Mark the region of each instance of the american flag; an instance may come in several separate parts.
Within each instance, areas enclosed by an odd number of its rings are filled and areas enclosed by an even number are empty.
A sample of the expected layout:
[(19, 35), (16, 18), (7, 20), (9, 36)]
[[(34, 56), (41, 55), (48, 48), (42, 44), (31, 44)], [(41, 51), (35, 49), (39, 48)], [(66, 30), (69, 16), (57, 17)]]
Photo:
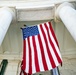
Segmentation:
[(23, 58), (22, 62), (23, 61), (22, 65), (22, 69), (25, 74), (21, 74), (24, 75), (26, 75), (27, 72), (28, 75), (33, 74), (37, 72), (45, 71), (50, 70), (57, 67), (61, 62), (62, 64), (62, 58), (59, 50), (59, 46), (57, 40), (53, 29), (52, 26), (51, 22), (44, 22), (46, 23), (39, 24), (37, 25), (24, 28), (22, 28), (23, 38)]

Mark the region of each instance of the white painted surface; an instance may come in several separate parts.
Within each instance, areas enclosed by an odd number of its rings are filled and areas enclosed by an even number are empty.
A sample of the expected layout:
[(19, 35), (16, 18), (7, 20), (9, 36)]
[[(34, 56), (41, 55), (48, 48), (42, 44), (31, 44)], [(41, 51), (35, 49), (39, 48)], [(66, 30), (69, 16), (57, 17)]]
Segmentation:
[[(59, 66), (60, 75), (66, 75), (64, 74), (69, 75), (75, 75), (76, 73), (76, 58), (71, 59), (69, 58), (63, 58), (63, 66), (61, 66), (63, 67)], [(8, 60), (8, 64), (6, 68), (6, 70), (4, 75), (20, 75), (20, 69), (21, 65), (20, 67), (21, 61), (19, 60)], [(40, 75), (38, 74), (47, 75), (51, 75), (51, 71), (46, 71), (44, 72), (34, 74), (36, 75)], [(0, 64), (1, 62), (3, 60), (0, 60)]]
[(60, 18), (70, 33), (76, 42), (76, 10), (75, 10), (73, 5), (69, 3), (66, 3), (66, 2), (62, 4), (58, 7), (58, 14)]
[[(15, 8), (16, 14), (16, 21), (32, 21), (45, 20), (50, 20), (56, 18), (54, 16), (56, 5), (58, 5), (63, 2), (65, 2), (65, 0), (4, 0), (0, 0), (0, 7), (6, 6), (10, 7)], [(76, 0), (66, 0), (68, 2), (73, 2)]]
[[(47, 22), (45, 21), (37, 21), (39, 22), (35, 21), (31, 22), (30, 20), (30, 22), (26, 21), (24, 22), (20, 22), (11, 24), (6, 35), (2, 44), (0, 48), (0, 51), (1, 55), (0, 53), (1, 57), (0, 55), (1, 59), (4, 58), (5, 58), (5, 54), (6, 56), (6, 58), (11, 59), (11, 58), (14, 59), (17, 57), (17, 60), (18, 58), (21, 59), (23, 47), (22, 34), (20, 27), (25, 27), (23, 26), (24, 24), (29, 25), (34, 25), (35, 23), (35, 25), (43, 22)], [(76, 57), (76, 43), (75, 42), (65, 27), (63, 23), (59, 22), (60, 23), (56, 23), (54, 22), (52, 26), (53, 26), (58, 40), (60, 46), (60, 50), (63, 57)]]
[[(5, 58), (9, 60), (9, 63), (7, 67), (7, 68), (5, 73), (5, 75), (10, 75), (11, 74), (11, 75), (19, 75), (19, 74), (17, 74), (18, 69), (20, 69), (20, 65), (19, 68), (18, 68), (18, 64), (22, 58), (22, 50), (23, 50), (23, 46), (22, 45), (24, 44), (22, 42), (23, 40), (22, 40), (22, 32), (21, 32), (20, 27), (23, 27), (24, 24), (26, 24), (26, 25), (34, 25), (34, 24), (39, 24), (39, 23), (45, 22), (45, 21), (38, 21), (38, 22), (34, 21), (31, 22), (31, 21), (17, 22), (17, 23), (14, 23), (10, 25), (10, 26), (4, 39), (2, 45), (0, 46), (0, 58), (2, 60), (2, 59), (5, 59)], [(53, 26), (60, 46), (60, 51), (63, 57), (67, 57), (67, 58), (76, 58), (76, 42), (73, 39), (62, 22), (55, 23), (54, 21), (52, 26)], [(49, 0), (50, 2), (45, 1), (43, 2), (43, 0), (14, 0), (12, 1), (12, 0), (0, 0), (0, 4), (2, 8), (2, 6), (10, 6), (11, 8), (13, 6), (15, 7), (15, 6), (18, 6), (18, 5), (21, 6), (22, 5), (22, 1), (23, 1), (24, 6), (28, 6), (28, 2), (25, 1), (31, 1), (31, 2), (34, 1), (35, 3), (34, 5), (36, 5), (37, 4), (37, 2), (35, 2), (35, 1), (38, 1), (38, 5), (39, 5), (39, 3), (41, 4), (50, 4), (53, 3), (54, 1), (56, 1), (56, 2), (61, 2), (61, 1), (73, 1), (73, 0)], [(63, 59), (63, 67), (60, 67), (60, 72), (61, 72), (61, 75), (67, 74), (66, 75), (75, 75), (76, 74), (76, 66), (75, 65), (76, 65), (76, 59), (66, 59), (65, 60)], [(21, 10), (22, 7), (19, 7), (19, 9), (16, 11), (18, 13), (19, 10), (19, 14), (21, 12), (21, 14), (23, 14), (23, 12), (22, 12), (23, 10)], [(50, 75), (50, 72), (44, 72), (44, 73), (40, 73), (44, 75), (44, 74), (47, 75), (47, 74)], [(20, 20), (21, 16), (18, 17)], [(5, 2), (5, 1), (9, 1), (9, 2)], [(22, 18), (24, 15), (22, 15)], [(39, 73), (35, 75), (38, 75)], [(75, 2), (76, 0), (74, 0)], [(41, 1), (39, 2), (39, 1)], [(33, 3), (32, 4), (33, 5)], [(23, 20), (23, 18), (22, 19)], [(19, 60), (17, 61), (17, 60)], [(3, 1), (4, 1), (4, 2)], [(20, 4), (20, 5), (19, 4)], [(26, 5), (25, 5), (26, 4)], [(30, 12), (30, 11), (29, 11)], [(31, 18), (32, 19), (32, 18)], [(17, 68), (18, 68), (18, 69)], [(19, 72), (18, 72), (19, 73)]]
[[(21, 61), (22, 58), (22, 50), (23, 50), (23, 46), (22, 46), (23, 45), (22, 33), (20, 27), (24, 27), (23, 25), (26, 24), (26, 25), (34, 25), (34, 24), (38, 24), (43, 22), (46, 22), (46, 21), (38, 21), (37, 23), (36, 21), (31, 22), (29, 21), (29, 22), (25, 21), (25, 22), (18, 22), (18, 23), (14, 23), (10, 25), (9, 29), (8, 30), (6, 36), (5, 36), (4, 40), (1, 46), (0, 46), (0, 59), (2, 60), (2, 59), (8, 59), (10, 61), (7, 67), (5, 75), (10, 75), (11, 74), (11, 75), (17, 75), (17, 67), (18, 69), (21, 67), (19, 66), (19, 68), (18, 68), (18, 63), (19, 63), (19, 61)], [(76, 42), (73, 39), (62, 22), (55, 23), (54, 21), (52, 26), (53, 26), (60, 46), (60, 52), (61, 52), (62, 57), (67, 57), (67, 58), (76, 58)], [(68, 63), (70, 63), (70, 60), (69, 61), (63, 61), (63, 64), (64, 66), (60, 68), (60, 72), (61, 72), (61, 74), (64, 74), (64, 73), (68, 75), (72, 75), (72, 73), (74, 73), (73, 75), (75, 74), (75, 72), (76, 72), (75, 69), (76, 69), (75, 63), (76, 64), (76, 61), (75, 61), (76, 59), (75, 60), (71, 60), (71, 63), (72, 65), (69, 66)], [(44, 75), (47, 75), (47, 74), (50, 75), (50, 72), (44, 72), (44, 73), (40, 73)], [(15, 70), (14, 69), (12, 69), (12, 67), (15, 67)], [(15, 61), (19, 60), (17, 63)], [(17, 64), (16, 66), (15, 64)], [(71, 70), (73, 70), (72, 72)], [(39, 73), (37, 74), (38, 75)], [(11, 65), (11, 64), (13, 64)], [(65, 69), (65, 68), (67, 68)], [(72, 67), (72, 68), (71, 68)], [(66, 71), (67, 70), (67, 71)], [(68, 72), (69, 71), (69, 72)], [(19, 73), (19, 72), (18, 72)], [(19, 74), (18, 74), (19, 75)]]
[(0, 45), (1, 45), (4, 38), (8, 29), (11, 22), (13, 18), (13, 12), (10, 8), (4, 7), (0, 9)]

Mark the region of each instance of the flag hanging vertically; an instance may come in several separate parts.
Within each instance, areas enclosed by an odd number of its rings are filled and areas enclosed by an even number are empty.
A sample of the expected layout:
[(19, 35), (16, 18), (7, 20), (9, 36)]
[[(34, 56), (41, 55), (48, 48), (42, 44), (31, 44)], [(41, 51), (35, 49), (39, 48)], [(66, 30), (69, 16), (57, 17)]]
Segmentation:
[(23, 72), (30, 74), (36, 73), (37, 72), (50, 70), (57, 67), (61, 62), (62, 64), (62, 60), (61, 55), (59, 50), (59, 46), (54, 32), (52, 27), (51, 22), (48, 22), (44, 23), (37, 25), (29, 27), (23, 28), (22, 27), (23, 39), (23, 59), (22, 68), (20, 68), (24, 71)]

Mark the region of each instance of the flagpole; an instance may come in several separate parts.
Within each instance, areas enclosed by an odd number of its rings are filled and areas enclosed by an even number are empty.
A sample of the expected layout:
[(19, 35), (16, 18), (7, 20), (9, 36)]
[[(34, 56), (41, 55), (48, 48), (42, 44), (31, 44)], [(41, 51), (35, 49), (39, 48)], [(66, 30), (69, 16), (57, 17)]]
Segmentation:
[(60, 75), (60, 73), (58, 67), (55, 68), (51, 70), (51, 75)]

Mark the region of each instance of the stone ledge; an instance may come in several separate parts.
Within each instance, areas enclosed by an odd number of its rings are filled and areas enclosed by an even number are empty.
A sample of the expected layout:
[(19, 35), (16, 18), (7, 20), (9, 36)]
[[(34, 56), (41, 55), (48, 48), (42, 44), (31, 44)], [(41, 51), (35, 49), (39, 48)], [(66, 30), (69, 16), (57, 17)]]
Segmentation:
[[(14, 8), (16, 13), (16, 21), (31, 21), (44, 20), (50, 20), (56, 18), (54, 17), (55, 13), (55, 9), (56, 5), (61, 3), (64, 2), (66, 1), (64, 0), (50, 0), (52, 1), (48, 0), (47, 1), (43, 0), (45, 1), (41, 0), (36, 1), (34, 0), (25, 0), (27, 1), (22, 0), (16, 1), (18, 0), (13, 1), (5, 0), (7, 1), (3, 0), (1, 1), (0, 2), (0, 7), (7, 6), (11, 8)], [(65, 0), (68, 2), (72, 2), (76, 1), (76, 0)]]

